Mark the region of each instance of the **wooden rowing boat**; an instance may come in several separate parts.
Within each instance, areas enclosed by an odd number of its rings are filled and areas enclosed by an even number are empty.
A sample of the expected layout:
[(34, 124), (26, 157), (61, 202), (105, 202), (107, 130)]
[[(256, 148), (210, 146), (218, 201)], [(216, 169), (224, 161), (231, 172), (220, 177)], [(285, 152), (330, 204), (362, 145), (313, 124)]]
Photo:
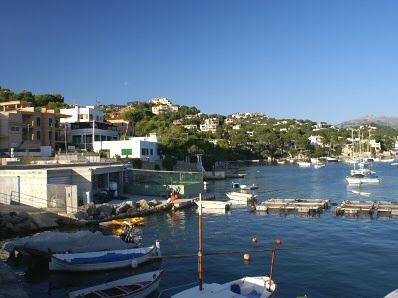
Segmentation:
[(162, 273), (163, 272), (159, 270), (157, 271), (148, 272), (143, 274), (135, 275), (125, 278), (97, 285), (69, 293), (70, 298), (82, 297), (87, 298), (106, 298), (111, 297), (116, 298), (142, 298), (146, 297), (153, 292), (159, 287), (160, 279)]

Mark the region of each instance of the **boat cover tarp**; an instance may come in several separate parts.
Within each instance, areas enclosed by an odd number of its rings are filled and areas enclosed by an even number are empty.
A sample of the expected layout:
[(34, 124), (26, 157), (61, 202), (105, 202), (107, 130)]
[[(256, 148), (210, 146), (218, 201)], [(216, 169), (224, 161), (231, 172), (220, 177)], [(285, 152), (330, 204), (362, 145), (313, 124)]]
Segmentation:
[(11, 252), (15, 249), (19, 251), (32, 252), (37, 252), (37, 254), (48, 254), (49, 250), (53, 253), (62, 253), (66, 252), (73, 253), (98, 251), (107, 250), (118, 250), (135, 248), (136, 244), (127, 243), (117, 236), (113, 235), (104, 235), (99, 231), (95, 232), (85, 231), (79, 231), (71, 233), (63, 232), (46, 231), (30, 236), (16, 239), (9, 242), (4, 245), (4, 249), (9, 252)]
[(126, 260), (141, 257), (145, 255), (144, 253), (133, 253), (127, 254), (115, 253), (111, 253), (111, 252), (104, 255), (95, 257), (84, 257), (74, 258), (69, 261), (72, 263), (81, 264), (96, 263), (113, 262)]

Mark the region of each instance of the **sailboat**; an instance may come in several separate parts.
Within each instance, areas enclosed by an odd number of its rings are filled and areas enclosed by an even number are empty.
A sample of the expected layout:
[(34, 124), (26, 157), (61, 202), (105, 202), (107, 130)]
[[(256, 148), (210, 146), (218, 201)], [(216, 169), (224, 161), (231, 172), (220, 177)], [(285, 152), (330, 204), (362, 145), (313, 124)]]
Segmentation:
[(198, 206), (199, 208), (199, 249), (198, 256), (199, 260), (198, 264), (199, 284), (197, 287), (190, 288), (172, 296), (175, 298), (193, 298), (197, 297), (210, 298), (239, 298), (243, 297), (264, 298), (271, 297), (278, 286), (272, 281), (272, 274), (275, 257), (276, 248), (274, 247), (272, 251), (272, 257), (270, 274), (265, 276), (245, 277), (222, 284), (214, 283), (208, 284), (203, 282), (203, 235), (202, 231), (203, 223), (201, 199), (201, 194), (200, 197)]

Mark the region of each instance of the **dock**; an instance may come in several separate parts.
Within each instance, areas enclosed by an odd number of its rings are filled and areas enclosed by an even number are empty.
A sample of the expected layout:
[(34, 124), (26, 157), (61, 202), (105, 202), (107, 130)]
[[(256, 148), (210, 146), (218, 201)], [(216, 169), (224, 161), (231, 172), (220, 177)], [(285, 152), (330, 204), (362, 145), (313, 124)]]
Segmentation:
[(336, 215), (348, 215), (357, 216), (361, 215), (380, 216), (398, 216), (398, 202), (380, 201), (366, 201), (348, 200), (344, 200), (340, 205), (336, 207), (335, 212)]
[(295, 212), (309, 214), (318, 214), (323, 212), (323, 210), (328, 209), (330, 205), (330, 200), (326, 199), (269, 199), (254, 207), (256, 211), (263, 211), (269, 213), (275, 212), (284, 213)]

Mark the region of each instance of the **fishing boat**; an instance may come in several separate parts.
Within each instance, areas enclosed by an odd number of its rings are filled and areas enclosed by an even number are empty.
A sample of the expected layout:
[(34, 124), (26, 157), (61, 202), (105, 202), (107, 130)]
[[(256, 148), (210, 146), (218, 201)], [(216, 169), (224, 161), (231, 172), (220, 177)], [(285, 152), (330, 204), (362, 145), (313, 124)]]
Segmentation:
[(354, 174), (355, 175), (347, 176), (346, 178), (346, 182), (347, 180), (348, 184), (376, 184), (380, 182), (379, 178), (376, 176), (372, 175)]
[(286, 164), (286, 160), (280, 159), (282, 160), (277, 160), (277, 164), (282, 165)]
[(240, 203), (242, 204), (246, 204), (252, 202), (253, 202), (256, 200), (256, 196), (253, 194), (244, 193), (236, 192), (229, 192), (225, 194), (227, 195), (227, 197), (231, 200), (232, 204)]
[(159, 242), (157, 240), (155, 245), (148, 247), (129, 249), (122, 250), (102, 251), (79, 253), (52, 254), (49, 266), (49, 271), (93, 271), (117, 269), (132, 266), (130, 267), (135, 267), (142, 263), (149, 261), (151, 256), (157, 256), (161, 255)]
[(394, 162), (389, 165), (394, 166), (398, 165), (398, 162)]
[(250, 185), (241, 184), (240, 187), (240, 189), (245, 190), (255, 190), (259, 188), (258, 186), (254, 184)]
[(82, 297), (91, 298), (112, 298), (110, 297), (119, 298), (144, 298), (153, 292), (158, 289), (162, 273), (162, 270), (154, 271), (132, 276), (125, 278), (97, 285), (68, 293), (70, 298)]
[(220, 210), (224, 210), (226, 211), (230, 209), (231, 203), (222, 201), (209, 200), (196, 200), (195, 203), (200, 209), (200, 203), (204, 211), (217, 209)]
[(114, 225), (118, 225), (120, 226), (125, 224), (128, 223), (135, 225), (139, 225), (144, 224), (144, 217), (134, 217), (132, 218), (116, 219), (112, 220), (112, 224)]
[[(198, 264), (198, 273), (199, 285), (181, 292), (172, 296), (175, 298), (193, 298), (198, 297), (213, 298), (234, 298), (247, 297), (265, 298), (270, 297), (275, 292), (277, 285), (273, 282), (272, 277), (276, 248), (272, 248), (272, 253), (271, 268), (269, 276), (244, 277), (239, 279), (222, 284), (212, 283), (211, 284), (203, 283), (203, 221), (201, 203), (199, 209), (199, 241)], [(279, 239), (279, 244), (276, 242), (278, 246), (281, 243)]]

